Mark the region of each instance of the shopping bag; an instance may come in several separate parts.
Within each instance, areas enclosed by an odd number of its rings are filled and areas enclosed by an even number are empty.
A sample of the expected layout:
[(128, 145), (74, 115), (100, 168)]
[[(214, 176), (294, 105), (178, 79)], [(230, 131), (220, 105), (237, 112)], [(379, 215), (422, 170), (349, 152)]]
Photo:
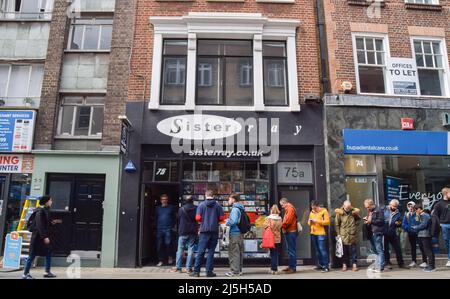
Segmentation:
[(261, 248), (266, 249), (271, 249), (275, 248), (275, 238), (272, 229), (269, 227), (265, 229), (262, 236), (262, 241)]
[(342, 258), (343, 254), (343, 245), (342, 240), (339, 235), (338, 237), (337, 235), (336, 240), (336, 257), (341, 258)]

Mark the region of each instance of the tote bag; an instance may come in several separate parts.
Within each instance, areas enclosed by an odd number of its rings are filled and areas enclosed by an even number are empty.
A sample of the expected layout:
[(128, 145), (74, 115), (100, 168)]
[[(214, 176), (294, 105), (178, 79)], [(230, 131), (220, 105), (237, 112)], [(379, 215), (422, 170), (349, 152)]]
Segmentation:
[(262, 237), (262, 241), (261, 248), (266, 249), (271, 249), (275, 248), (275, 238), (272, 230), (270, 226), (264, 230)]

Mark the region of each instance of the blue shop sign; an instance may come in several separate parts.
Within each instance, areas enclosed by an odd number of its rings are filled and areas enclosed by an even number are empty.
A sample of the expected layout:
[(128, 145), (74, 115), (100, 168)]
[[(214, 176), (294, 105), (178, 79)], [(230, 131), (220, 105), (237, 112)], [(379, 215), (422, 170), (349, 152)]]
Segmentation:
[(33, 136), (34, 132), (35, 112), (33, 111), (9, 110), (0, 111), (0, 152), (30, 152), (32, 149)]
[(344, 154), (364, 154), (399, 155), (450, 155), (450, 132), (414, 131), (388, 130), (367, 130), (343, 129), (344, 147)]
[(20, 269), (20, 262), (22, 246), (22, 238), (16, 231), (6, 235), (6, 241), (4, 250), (3, 263), (3, 268), (12, 269)]

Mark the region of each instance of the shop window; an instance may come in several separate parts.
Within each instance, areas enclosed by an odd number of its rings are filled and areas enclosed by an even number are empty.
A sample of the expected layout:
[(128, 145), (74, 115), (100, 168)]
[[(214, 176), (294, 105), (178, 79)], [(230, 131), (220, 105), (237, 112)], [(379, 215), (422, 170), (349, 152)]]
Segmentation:
[(6, 0), (0, 3), (0, 17), (11, 19), (50, 19), (51, 15), (51, 11), (53, 4), (53, 0)]
[(112, 35), (112, 19), (104, 18), (75, 18), (72, 22), (70, 30), (68, 49), (70, 50), (91, 51), (110, 50)]
[(57, 211), (69, 211), (71, 195), (72, 187), (72, 181), (61, 181), (51, 180), (49, 183), (49, 194), (53, 200), (52, 210)]
[(385, 39), (381, 37), (361, 36), (355, 36), (354, 40), (356, 69), (357, 69), (357, 79), (360, 93), (377, 93), (382, 94), (386, 93), (385, 80), (386, 58), (385, 43)]
[(27, 174), (12, 174), (8, 192), (8, 199), (6, 208), (4, 208), (6, 211), (6, 233), (10, 233), (12, 231), (16, 231), (18, 226), (21, 214), (22, 208), (27, 196), (29, 196), (30, 192), (31, 182), (31, 175)]
[(253, 104), (253, 88), (248, 88), (253, 86), (251, 72), (253, 65), (253, 50), (251, 41), (225, 40), (199, 40), (197, 48), (197, 104), (206, 105), (249, 106)]
[(17, 65), (0, 64), (0, 98), (21, 99), (25, 100), (27, 98), (40, 98), (41, 92), (44, 68), (42, 64), (21, 65), (17, 64)]
[(163, 53), (163, 80), (161, 96), (161, 104), (184, 104), (185, 101), (186, 75), (187, 47), (187, 40), (164, 40)]
[(442, 48), (442, 41), (436, 40), (425, 40), (413, 39), (413, 45), (414, 53), (418, 70), (419, 80), (421, 95), (434, 96), (440, 96), (444, 95), (445, 68), (444, 63), (444, 58)]
[(143, 170), (143, 179), (142, 179), (144, 183), (159, 182), (179, 182), (179, 177), (178, 173), (179, 169), (178, 166), (178, 162), (174, 161), (153, 161), (149, 162), (145, 162)]
[(89, 97), (67, 96), (62, 99), (62, 104), (60, 108), (58, 127), (58, 131), (57, 135), (61, 137), (68, 136), (102, 137), (104, 106), (104, 97)]
[(263, 43), (263, 56), (264, 78), (264, 99), (266, 105), (287, 105), (288, 101), (286, 81), (287, 76), (286, 59), (286, 44), (282, 42), (267, 41)]

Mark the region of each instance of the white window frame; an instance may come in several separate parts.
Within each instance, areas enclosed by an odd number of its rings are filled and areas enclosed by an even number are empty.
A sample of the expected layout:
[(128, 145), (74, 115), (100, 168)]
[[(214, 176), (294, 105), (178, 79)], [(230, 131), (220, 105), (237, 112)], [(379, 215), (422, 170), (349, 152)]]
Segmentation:
[(240, 86), (247, 87), (251, 87), (253, 84), (252, 76), (251, 75), (253, 72), (253, 66), (247, 63), (245, 63), (240, 65)]
[[(166, 67), (165, 74), (164, 72), (165, 77), (164, 81), (165, 85), (172, 86), (184, 85), (186, 76), (185, 74), (186, 70), (186, 66), (181, 65), (178, 58), (170, 57), (168, 58), (171, 59), (177, 59), (177, 63), (175, 67), (170, 67), (171, 71), (176, 73), (175, 74), (175, 82), (170, 82), (167, 71), (169, 68)], [(181, 75), (183, 71), (184, 75)]]
[[(93, 24), (76, 24), (72, 23), (70, 24), (69, 35), (66, 50), (66, 52), (110, 52), (112, 48), (106, 49), (100, 49), (101, 43), (101, 39), (103, 27), (109, 27), (113, 28), (113, 24), (95, 24), (96, 20), (99, 19), (111, 20), (113, 22), (113, 18), (90, 18), (86, 17), (84, 18), (80, 18), (77, 20), (90, 20)], [(97, 45), (96, 49), (84, 49), (86, 28), (88, 26), (95, 26), (99, 27), (99, 31), (97, 39)], [(83, 27), (81, 41), (81, 49), (71, 49), (73, 35), (74, 33), (75, 27)], [(112, 35), (111, 38), (112, 40)]]
[(37, 1), (38, 11), (29, 14), (36, 14), (38, 17), (30, 18), (26, 18), (26, 14), (24, 19), (22, 17), (23, 13), (22, 12), (23, 0), (21, 0), (21, 6), (19, 12), (15, 12), (15, 5), (17, 0), (4, 0), (1, 4), (0, 10), (1, 14), (0, 13), (0, 18), (13, 19), (19, 19), (24, 21), (29, 20), (51, 20), (51, 15), (53, 7), (54, 0), (33, 0)]
[(417, 4), (434, 5), (439, 5), (439, 0), (431, 0), (431, 3), (425, 3), (426, 0), (405, 0), (405, 3), (412, 4)]
[[(391, 57), (390, 54), (389, 38), (387, 34), (374, 33), (362, 32), (352, 32), (352, 40), (353, 56), (356, 81), (357, 90), (357, 94), (368, 95), (392, 95), (392, 89), (390, 85), (391, 79), (389, 73), (386, 68), (388, 59)], [(359, 69), (359, 65), (357, 57), (357, 53), (356, 38), (358, 37), (379, 38), (383, 39), (383, 48), (385, 55), (384, 60), (384, 66), (380, 65), (379, 67), (384, 67), (384, 77), (385, 93), (373, 93), (361, 92), (360, 85)]]
[(424, 95), (420, 95), (421, 91), (420, 84), (420, 79), (419, 82), (418, 93), (421, 97), (440, 98), (445, 98), (450, 96), (450, 70), (447, 49), (446, 42), (445, 38), (426, 36), (410, 36), (410, 40), (411, 52), (414, 60), (416, 59), (415, 55), (414, 42), (415, 40), (426, 41), (436, 41), (440, 43), (440, 48), (442, 55), (443, 71), (442, 80), (443, 80), (442, 84), (443, 88), (442, 92), (442, 96)]
[[(293, 19), (270, 19), (259, 13), (228, 13), (192, 12), (187, 15), (179, 17), (155, 16), (150, 18), (150, 22), (154, 27), (151, 90), (149, 109), (155, 110), (217, 110), (240, 111), (300, 111), (297, 68), (288, 67), (286, 82), (289, 99), (289, 106), (266, 106), (264, 102), (262, 40), (277, 40), (286, 42), (287, 65), (297, 65), (296, 29), (300, 22)], [(197, 49), (197, 39), (206, 39), (210, 38), (230, 39), (243, 40), (253, 40), (253, 96), (254, 100), (252, 106), (202, 105), (196, 105)], [(188, 38), (186, 93), (186, 99), (184, 105), (168, 105), (160, 103), (162, 63), (162, 56), (163, 40), (171, 38)]]
[[(57, 131), (56, 138), (67, 138), (80, 139), (78, 138), (87, 139), (102, 139), (102, 133), (96, 134), (92, 134), (92, 123), (94, 108), (103, 107), (103, 118), (104, 116), (105, 103), (101, 104), (86, 104), (86, 99), (90, 97), (104, 97), (104, 95), (92, 96), (83, 96), (73, 95), (73, 97), (79, 97), (83, 99), (81, 104), (64, 104), (64, 97), (71, 97), (71, 95), (67, 95), (62, 97), (58, 115)], [(75, 131), (76, 118), (78, 107), (90, 107), (90, 117), (89, 124), (88, 135), (74, 135)], [(62, 125), (63, 108), (66, 106), (73, 106), (74, 108), (72, 117), (71, 132), (70, 134), (65, 133), (61, 133)]]
[[(8, 74), (8, 76), (5, 88), (5, 93), (4, 95), (0, 95), (0, 98), (3, 98), (8, 99), (8, 98), (12, 99), (23, 98), (21, 97), (13, 97), (9, 96), (8, 92), (9, 90), (12, 71), (13, 67), (16, 66), (24, 66), (28, 67), (28, 78), (26, 84), (26, 96), (22, 97), (24, 98), (28, 98), (37, 99), (41, 97), (41, 95), (30, 95), (29, 92), (30, 92), (31, 78), (33, 67), (40, 66), (42, 67), (42, 79), (43, 79), (44, 65), (45, 64), (32, 63), (34, 64), (6, 64), (0, 63), (1, 66), (5, 66), (9, 67)], [(42, 82), (43, 80), (41, 80), (40, 90), (42, 93)]]
[(197, 73), (198, 71), (198, 76), (199, 82), (198, 86), (201, 87), (210, 87), (213, 85), (212, 82), (212, 65), (209, 63), (199, 63)]

